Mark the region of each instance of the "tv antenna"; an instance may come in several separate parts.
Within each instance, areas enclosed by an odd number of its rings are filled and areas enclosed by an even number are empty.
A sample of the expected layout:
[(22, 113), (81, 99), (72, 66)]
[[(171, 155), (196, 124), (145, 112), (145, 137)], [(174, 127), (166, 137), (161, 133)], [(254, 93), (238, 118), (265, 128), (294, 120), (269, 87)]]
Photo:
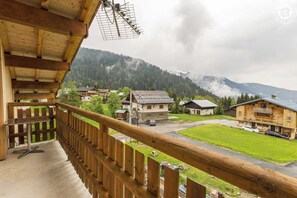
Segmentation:
[(135, 12), (134, 9), (134, 5), (129, 3), (124, 0), (123, 4), (118, 3), (114, 3), (114, 0), (103, 0), (101, 6), (96, 15), (97, 20), (103, 39), (103, 40), (107, 40), (128, 39), (137, 38), (142, 32), (137, 23), (136, 22)]

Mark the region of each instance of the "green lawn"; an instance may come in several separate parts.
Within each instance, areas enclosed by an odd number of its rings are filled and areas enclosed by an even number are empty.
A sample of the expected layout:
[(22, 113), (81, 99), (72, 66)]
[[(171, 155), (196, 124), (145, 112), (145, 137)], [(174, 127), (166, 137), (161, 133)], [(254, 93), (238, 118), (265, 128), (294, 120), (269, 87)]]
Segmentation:
[(232, 196), (236, 196), (240, 195), (240, 189), (224, 181), (214, 177), (193, 167), (182, 162), (170, 156), (158, 151), (159, 156), (155, 157), (151, 156), (151, 152), (156, 149), (154, 149), (145, 145), (133, 142), (131, 143), (126, 143), (137, 150), (141, 152), (146, 156), (148, 156), (157, 161), (160, 163), (163, 161), (177, 166), (181, 164), (185, 165), (188, 169), (189, 170), (180, 170), (181, 178), (180, 176), (180, 181), (181, 183), (185, 183), (186, 179), (187, 176), (200, 184), (205, 185), (203, 186), (214, 188), (228, 194)]
[(180, 131), (179, 133), (190, 138), (199, 140), (234, 150), (251, 156), (257, 158), (268, 161), (282, 163), (297, 161), (297, 141), (293, 140), (290, 141), (278, 138), (250, 132), (215, 124), (205, 125)]
[(222, 119), (237, 120), (233, 117), (232, 117), (225, 115), (208, 115), (204, 116), (198, 115), (182, 114), (169, 114), (169, 116), (176, 117), (171, 120), (177, 121), (181, 121), (181, 122), (185, 121), (190, 122), (194, 122), (208, 120), (218, 119)]
[[(99, 127), (99, 123), (85, 117), (80, 117), (80, 119), (88, 123), (93, 126), (98, 127)], [(119, 132), (112, 130), (114, 129), (109, 129), (109, 133), (110, 135), (114, 135), (115, 134)]]

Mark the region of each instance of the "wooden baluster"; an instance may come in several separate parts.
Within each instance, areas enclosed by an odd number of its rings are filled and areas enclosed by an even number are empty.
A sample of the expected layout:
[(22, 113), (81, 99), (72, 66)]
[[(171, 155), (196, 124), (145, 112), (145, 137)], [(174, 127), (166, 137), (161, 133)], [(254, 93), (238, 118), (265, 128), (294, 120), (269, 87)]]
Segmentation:
[[(9, 126), (9, 144), (10, 148), (14, 148), (15, 146), (15, 138), (13, 136), (15, 132), (15, 126)], [(8, 119), (14, 119), (14, 107), (12, 105), (8, 105)]]
[[(31, 118), (32, 116), (31, 112), (31, 108), (29, 107), (30, 108), (26, 109), (26, 118)], [(32, 144), (33, 142), (34, 144), (33, 138), (32, 137), (33, 137), (32, 132), (32, 130), (30, 134), (31, 136), (31, 137), (26, 137), (29, 139), (30, 138)], [(31, 131), (32, 129), (32, 124), (31, 126)], [(28, 128), (27, 129), (28, 131)]]
[(154, 160), (150, 158), (148, 158), (148, 182), (147, 187), (149, 192), (151, 192), (154, 196), (159, 197), (160, 197), (160, 164)]
[[(115, 161), (115, 149), (116, 145), (115, 142), (115, 138), (109, 135), (108, 136), (108, 155), (109, 159), (112, 159), (110, 160)], [(110, 179), (109, 182), (109, 190), (111, 197), (115, 197), (115, 177), (111, 172), (109, 178)]]
[[(110, 181), (109, 177), (110, 177), (109, 171), (104, 165), (103, 168), (103, 185), (106, 190), (110, 193), (109, 184), (109, 179)], [(105, 129), (103, 133), (103, 152), (107, 157), (108, 155), (108, 128), (104, 127)]]
[[(35, 140), (36, 142), (40, 142), (40, 123), (36, 123), (34, 124), (35, 128)], [(39, 117), (40, 115), (40, 113), (39, 108), (35, 108), (34, 111), (34, 117)]]
[(51, 140), (55, 138), (55, 132), (52, 130), (55, 128), (54, 123), (54, 116), (53, 118), (54, 114), (54, 108), (52, 107), (50, 108), (49, 109), (49, 116), (51, 117), (50, 126), (51, 131), (50, 134), (50, 138)]
[(179, 174), (177, 171), (173, 170), (170, 168), (166, 166), (164, 168), (164, 198), (178, 198), (179, 192)]
[[(47, 122), (42, 122), (42, 130), (45, 132), (42, 133), (43, 141), (46, 141), (48, 139), (47, 136)], [(46, 116), (47, 112), (46, 114), (46, 108), (42, 108), (42, 116)]]
[[(134, 176), (134, 149), (130, 147), (130, 146), (126, 144), (125, 147), (125, 169), (126, 173), (132, 177)], [(132, 198), (133, 196), (132, 192), (126, 187), (125, 188), (125, 198)]]
[[(121, 168), (123, 168), (124, 160), (124, 145), (121, 141), (117, 140), (116, 141), (116, 165)], [(118, 198), (123, 198), (123, 185), (120, 179), (116, 179), (116, 193), (115, 197)]]
[[(18, 130), (19, 138), (18, 136), (19, 142), (19, 144), (23, 144), (25, 143), (24, 140), (24, 135), (25, 137), (24, 132), (24, 126), (23, 124), (19, 124), (18, 126)], [(23, 111), (24, 113), (23, 109), (17, 109), (17, 118), (23, 118)]]
[(144, 161), (145, 157), (144, 154), (136, 150), (135, 153), (135, 178), (136, 182), (137, 182), (142, 185), (144, 185), (145, 179), (145, 170)]
[(206, 196), (206, 187), (203, 186), (199, 184), (188, 178), (187, 179), (187, 187), (186, 198), (205, 198)]
[[(100, 123), (100, 127), (97, 131), (98, 135), (98, 149), (103, 152), (103, 129), (104, 129)], [(97, 165), (98, 170), (97, 171), (98, 175), (97, 179), (98, 178), (100, 184), (103, 184), (103, 167), (102, 163), (98, 160), (97, 159), (98, 167)]]

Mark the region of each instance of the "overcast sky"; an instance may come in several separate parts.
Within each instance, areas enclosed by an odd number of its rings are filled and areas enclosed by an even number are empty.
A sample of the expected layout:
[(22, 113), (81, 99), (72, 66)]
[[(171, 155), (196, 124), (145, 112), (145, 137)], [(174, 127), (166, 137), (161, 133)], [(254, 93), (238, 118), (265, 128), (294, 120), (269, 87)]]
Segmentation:
[(167, 70), (174, 70), (188, 71), (194, 74), (210, 75), (224, 77), (240, 82), (256, 82), (291, 89), (297, 90), (297, 1), (279, 0), (206, 0), (130, 0), (134, 5), (138, 22), (145, 32), (137, 39), (129, 40), (103, 41), (99, 28), (95, 20), (90, 29), (89, 36), (83, 43), (84, 47), (104, 50), (139, 58)]

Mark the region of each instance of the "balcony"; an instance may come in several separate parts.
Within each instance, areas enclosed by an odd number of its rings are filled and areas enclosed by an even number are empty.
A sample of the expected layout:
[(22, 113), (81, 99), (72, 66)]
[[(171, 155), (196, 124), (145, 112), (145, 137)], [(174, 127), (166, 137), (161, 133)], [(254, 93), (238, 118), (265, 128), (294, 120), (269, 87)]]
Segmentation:
[(273, 112), (271, 108), (254, 108), (253, 111), (254, 113), (258, 113), (263, 114), (272, 115), (272, 111)]
[[(56, 124), (55, 130), (57, 139), (67, 155), (69, 160), (78, 176), (74, 176), (72, 167), (60, 167), (59, 164), (67, 159), (63, 154), (56, 141), (41, 143), (40, 145), (46, 152), (39, 155), (31, 154), (24, 160), (30, 160), (34, 159), (34, 163), (44, 163), (44, 170), (47, 174), (39, 177), (27, 175), (26, 183), (20, 183), (26, 186), (36, 182), (41, 182), (45, 180), (52, 185), (47, 188), (54, 194), (62, 190), (56, 185), (66, 186), (63, 192), (69, 195), (84, 197), (90, 196), (86, 190), (94, 197), (164, 197), (173, 198), (179, 196), (179, 173), (165, 166), (164, 181), (160, 179), (160, 164), (152, 158), (146, 156), (108, 134), (109, 129), (117, 131), (196, 168), (232, 184), (250, 193), (263, 197), (297, 197), (297, 179), (233, 158), (200, 148), (175, 139), (115, 120), (109, 117), (90, 112), (60, 103), (12, 103), (8, 105), (11, 113), (14, 108), (22, 107), (27, 112), (32, 111), (31, 105), (47, 107), (47, 109), (54, 108), (54, 118), (49, 111), (43, 115), (53, 117)], [(206, 197), (206, 187), (187, 178), (187, 192), (186, 197)], [(34, 138), (40, 136), (38, 141), (51, 139), (51, 124), (42, 124), (39, 129), (35, 129)], [(10, 129), (10, 139), (17, 137), (26, 139), (25, 134), (20, 131), (16, 134)], [(83, 121), (82, 116), (100, 124), (97, 128)], [(52, 167), (51, 174), (46, 171), (48, 166)], [(14, 174), (26, 174), (20, 169), (15, 169), (20, 172)], [(20, 116), (12, 113), (9, 118)], [(26, 115), (40, 116), (31, 112)], [(73, 186), (68, 186), (69, 182), (74, 182)], [(61, 178), (54, 182), (53, 177)], [(21, 160), (13, 163), (25, 163)], [(39, 192), (35, 188), (33, 192)], [(82, 182), (78, 182), (79, 177)]]

